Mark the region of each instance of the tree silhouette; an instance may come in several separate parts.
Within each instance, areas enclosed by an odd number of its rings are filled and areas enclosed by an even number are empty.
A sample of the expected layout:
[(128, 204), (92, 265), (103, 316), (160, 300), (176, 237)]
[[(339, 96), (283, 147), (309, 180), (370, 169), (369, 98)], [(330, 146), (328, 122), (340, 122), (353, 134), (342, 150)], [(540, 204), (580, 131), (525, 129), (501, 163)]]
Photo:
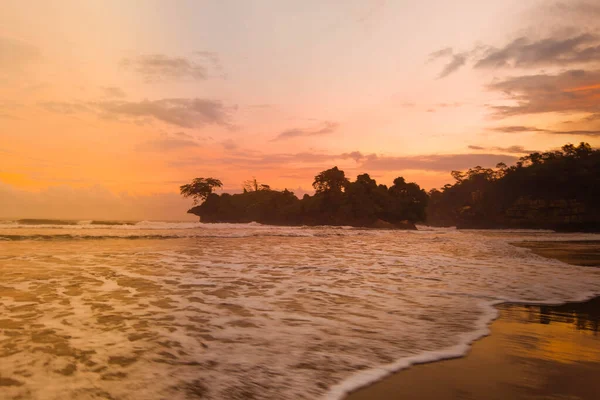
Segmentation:
[(184, 198), (192, 197), (194, 201), (194, 205), (202, 201), (206, 200), (215, 188), (220, 188), (224, 185), (222, 183), (219, 179), (209, 178), (195, 178), (191, 183), (180, 186), (180, 193)]
[(255, 177), (252, 178), (254, 179), (244, 181), (243, 186), (243, 188), (244, 192), (248, 192), (264, 190), (271, 190), (271, 189), (270, 185), (259, 183)]
[(323, 171), (316, 176), (314, 181), (312, 185), (315, 189), (317, 193), (341, 193), (346, 186), (347, 186), (349, 182), (345, 175), (344, 171), (340, 170), (336, 167)]

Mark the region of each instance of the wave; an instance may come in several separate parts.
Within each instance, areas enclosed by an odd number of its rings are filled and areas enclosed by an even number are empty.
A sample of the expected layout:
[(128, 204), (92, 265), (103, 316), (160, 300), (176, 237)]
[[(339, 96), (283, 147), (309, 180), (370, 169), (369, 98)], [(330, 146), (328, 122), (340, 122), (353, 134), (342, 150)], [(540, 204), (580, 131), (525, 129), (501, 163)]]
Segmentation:
[(349, 394), (361, 388), (368, 386), (381, 380), (390, 375), (419, 364), (423, 364), (452, 359), (466, 357), (473, 343), (489, 335), (491, 323), (500, 316), (497, 306), (504, 304), (545, 305), (553, 306), (587, 301), (599, 296), (600, 292), (589, 292), (571, 298), (566, 301), (555, 300), (535, 301), (525, 301), (518, 299), (507, 299), (482, 302), (478, 305), (483, 311), (472, 330), (460, 335), (458, 343), (445, 349), (422, 352), (418, 354), (402, 358), (388, 364), (358, 372), (339, 383), (329, 388), (328, 392), (323, 396), (323, 400), (342, 400)]
[[(314, 232), (298, 230), (294, 231), (261, 231), (255, 232), (229, 231), (225, 230), (221, 232), (209, 231), (205, 231), (189, 234), (182, 233), (174, 234), (65, 234), (0, 234), (0, 241), (25, 241), (86, 240), (127, 239), (172, 239), (217, 238), (229, 239), (259, 237), (289, 237), (293, 238), (310, 237), (334, 237), (360, 235), (364, 235), (369, 233), (357, 231), (353, 233), (347, 233), (331, 231), (314, 231)], [(375, 235), (375, 231), (370, 233)]]
[(77, 225), (79, 221), (73, 220), (68, 220), (46, 219), (20, 219), (14, 222), (20, 225), (59, 225), (68, 226)]

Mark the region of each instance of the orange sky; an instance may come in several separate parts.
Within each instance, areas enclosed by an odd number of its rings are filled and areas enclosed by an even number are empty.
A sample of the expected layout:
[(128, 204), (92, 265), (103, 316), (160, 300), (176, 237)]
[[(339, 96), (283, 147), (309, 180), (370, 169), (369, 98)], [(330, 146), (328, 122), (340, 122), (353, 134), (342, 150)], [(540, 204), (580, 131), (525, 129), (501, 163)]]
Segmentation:
[(600, 37), (597, 28), (600, 7), (594, 1), (424, 1), (384, 0), (322, 1), (156, 1), (134, 2), (89, 0), (31, 1), (4, 0), (0, 6), (0, 217), (184, 219), (189, 202), (178, 197), (178, 186), (196, 177), (219, 177), (228, 191), (240, 190), (242, 181), (254, 177), (279, 189), (286, 187), (300, 194), (311, 191), (313, 175), (336, 164), (351, 178), (366, 171), (385, 185), (401, 175), (428, 189), (450, 182), (450, 171), (477, 165), (492, 166), (501, 160), (510, 163), (529, 151), (552, 149), (568, 142), (586, 141), (597, 146), (600, 135)]

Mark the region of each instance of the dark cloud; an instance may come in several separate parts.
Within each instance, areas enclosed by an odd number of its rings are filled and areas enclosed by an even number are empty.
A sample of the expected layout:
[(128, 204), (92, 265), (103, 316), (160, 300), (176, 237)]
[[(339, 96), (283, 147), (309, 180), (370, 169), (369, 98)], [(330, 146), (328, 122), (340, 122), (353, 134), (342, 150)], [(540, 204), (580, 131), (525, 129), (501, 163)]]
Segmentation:
[(114, 119), (126, 119), (136, 123), (145, 124), (155, 120), (184, 128), (195, 128), (207, 125), (217, 125), (229, 128), (234, 128), (230, 121), (232, 112), (236, 108), (223, 105), (220, 101), (196, 98), (171, 98), (167, 99), (135, 101), (107, 100), (86, 103), (80, 102), (46, 102), (37, 104), (48, 111), (67, 115), (85, 112), (93, 112), (103, 118)]
[(356, 162), (359, 162), (367, 157), (369, 157), (364, 155), (360, 152), (358, 151), (354, 151), (349, 153), (344, 153), (339, 156), (343, 159), (347, 159), (348, 158), (352, 159)]
[(174, 167), (179, 167), (203, 164), (208, 166), (212, 162), (216, 164), (224, 164), (246, 169), (277, 168), (288, 165), (298, 166), (298, 164), (316, 164), (307, 173), (312, 172), (314, 168), (324, 168), (342, 160), (353, 160), (358, 164), (352, 169), (360, 169), (364, 171), (385, 171), (422, 170), (439, 172), (468, 169), (477, 165), (485, 167), (491, 167), (501, 162), (509, 164), (514, 162), (518, 159), (514, 156), (503, 154), (452, 154), (440, 155), (436, 154), (430, 155), (395, 157), (372, 154), (364, 154), (359, 151), (338, 154), (316, 153), (305, 152), (286, 154), (264, 154), (248, 155), (244, 153), (233, 154), (232, 156), (210, 160), (193, 158), (189, 159), (180, 159), (169, 163)]
[(119, 98), (123, 98), (126, 97), (126, 93), (120, 88), (116, 87), (103, 87), (104, 95), (107, 97)]
[(532, 132), (544, 132), (545, 130), (534, 127), (526, 126), (501, 126), (503, 127), (498, 127), (490, 128), (491, 131), (507, 133), (511, 133)]
[(548, 1), (543, 6), (545, 11), (563, 19), (567, 17), (576, 17), (579, 19), (595, 19), (600, 17), (600, 4), (595, 0), (570, 0), (566, 1)]
[(182, 57), (172, 57), (161, 54), (151, 54), (149, 55), (142, 55), (132, 58), (127, 58), (122, 60), (121, 65), (127, 68), (130, 68), (142, 75), (148, 81), (187, 79), (202, 80), (206, 79), (208, 72), (206, 67), (190, 59)]
[(463, 66), (466, 62), (468, 58), (468, 53), (459, 53), (452, 55), (450, 60), (443, 69), (439, 75), (438, 80), (444, 78), (456, 71)]
[(145, 151), (154, 151), (159, 152), (166, 151), (179, 150), (181, 149), (198, 147), (200, 145), (198, 143), (192, 140), (185, 139), (171, 138), (162, 138), (159, 139), (148, 141), (141, 144), (137, 147), (138, 150)]
[[(600, 136), (600, 130), (559, 130), (543, 129), (534, 127), (522, 126), (506, 126), (504, 127), (499, 127), (491, 128), (490, 130), (498, 132), (511, 133), (534, 132), (559, 135), (589, 136)], [(499, 147), (494, 149), (500, 149)]]
[(278, 134), (272, 141), (282, 140), (294, 138), (298, 137), (317, 136), (330, 134), (334, 132), (339, 128), (339, 124), (335, 122), (326, 121), (320, 127), (312, 129), (302, 129), (298, 128), (290, 129), (284, 131)]
[(506, 147), (495, 147), (492, 149), (499, 151), (508, 153), (523, 154), (527, 154), (537, 152), (534, 150), (528, 150), (523, 147), (524, 146), (512, 145), (514, 146)]
[(147, 100), (139, 102), (113, 101), (103, 101), (94, 103), (94, 105), (100, 112), (106, 116), (116, 118), (120, 117), (137, 119), (142, 118), (152, 118), (170, 124), (185, 128), (192, 128), (210, 124), (218, 125), (231, 128), (230, 119), (231, 108), (226, 107), (219, 101), (195, 98), (194, 99), (180, 98), (173, 99), (164, 99), (151, 101)]
[(434, 52), (429, 54), (428, 62), (431, 62), (436, 60), (440, 58), (444, 58), (449, 57), (453, 55), (453, 50), (451, 47), (447, 47)]
[(528, 154), (536, 152), (535, 150), (526, 150), (523, 146), (515, 145), (507, 147), (493, 147), (489, 148), (471, 145), (467, 147), (472, 150), (493, 151), (499, 151), (504, 153), (523, 154)]
[(585, 121), (589, 122), (593, 121), (600, 120), (600, 113), (597, 113), (590, 115), (585, 118)]
[(366, 170), (371, 171), (383, 170), (388, 171), (415, 170), (440, 171), (464, 170), (478, 165), (484, 167), (491, 167), (496, 165), (501, 162), (508, 164), (515, 162), (518, 158), (502, 154), (447, 154), (445, 155), (429, 155), (398, 157), (382, 157), (378, 156), (369, 158), (360, 166)]
[(191, 135), (181, 131), (179, 132), (174, 132), (173, 135), (174, 136), (182, 138), (194, 139), (194, 136)]
[(224, 149), (229, 150), (234, 150), (238, 148), (238, 144), (233, 140), (232, 139), (228, 139), (220, 143), (222, 145)]
[(559, 131), (553, 131), (549, 130), (545, 132), (552, 134), (565, 135), (585, 136), (596, 137), (600, 137), (600, 130), (581, 130)]
[(525, 37), (518, 38), (500, 49), (490, 48), (485, 56), (477, 61), (473, 67), (477, 68), (497, 68), (506, 67), (529, 68), (547, 66), (576, 65), (580, 64), (600, 62), (600, 38), (594, 34), (585, 33), (567, 39), (551, 37), (536, 41), (532, 41)]
[(489, 85), (489, 89), (505, 93), (509, 99), (516, 101), (517, 105), (507, 106), (493, 106), (492, 109), (496, 117), (506, 117), (516, 115), (551, 112), (584, 112), (595, 113), (600, 111), (600, 70), (591, 71), (577, 70), (569, 70), (556, 75), (542, 74), (511, 77)]

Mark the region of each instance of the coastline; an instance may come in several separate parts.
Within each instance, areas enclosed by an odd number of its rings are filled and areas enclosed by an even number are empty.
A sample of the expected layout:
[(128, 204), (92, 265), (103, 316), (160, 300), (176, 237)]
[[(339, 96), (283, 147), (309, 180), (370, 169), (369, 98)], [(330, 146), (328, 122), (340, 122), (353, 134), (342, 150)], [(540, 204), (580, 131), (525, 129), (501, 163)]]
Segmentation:
[[(404, 365), (400, 362), (379, 371), (379, 379), (372, 373), (370, 382), (364, 373), (361, 386), (361, 377), (356, 375), (353, 388), (345, 382), (332, 390), (327, 398), (341, 398), (349, 400), (414, 398), (425, 399), (488, 398), (498, 399), (511, 398), (534, 399), (551, 396), (574, 396), (581, 399), (595, 399), (600, 390), (600, 383), (595, 379), (600, 369), (600, 335), (598, 335), (600, 315), (600, 296), (588, 294), (577, 301), (558, 304), (533, 304), (514, 302), (501, 302), (491, 305), (493, 315), (486, 313), (479, 322), (485, 322), (484, 329), (478, 324), (475, 337), (461, 341), (467, 348), (459, 355), (454, 348), (440, 351), (437, 358), (430, 354), (405, 360)], [(600, 241), (567, 241), (561, 242), (520, 242), (513, 245), (526, 248), (543, 257), (552, 258), (575, 265), (594, 267), (600, 266)]]

